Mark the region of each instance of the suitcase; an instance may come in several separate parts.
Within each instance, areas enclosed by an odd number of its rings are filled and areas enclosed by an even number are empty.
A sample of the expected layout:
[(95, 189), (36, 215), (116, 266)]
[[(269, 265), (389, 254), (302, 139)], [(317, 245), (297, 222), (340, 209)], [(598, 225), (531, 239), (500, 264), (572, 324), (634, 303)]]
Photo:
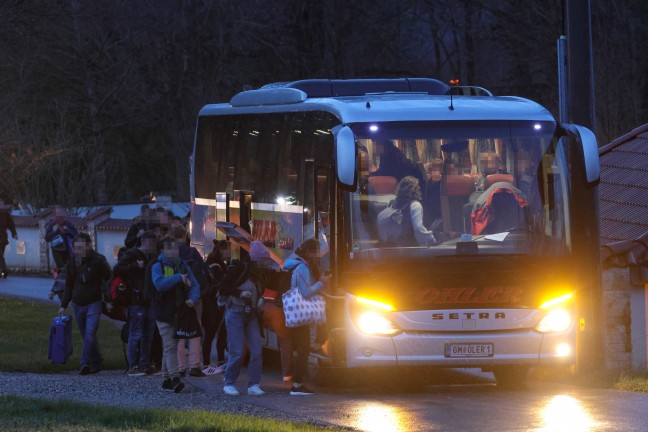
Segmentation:
[(62, 315), (52, 319), (50, 327), (48, 357), (52, 362), (54, 364), (64, 364), (67, 359), (71, 356), (73, 351), (72, 340), (72, 319), (71, 315)]

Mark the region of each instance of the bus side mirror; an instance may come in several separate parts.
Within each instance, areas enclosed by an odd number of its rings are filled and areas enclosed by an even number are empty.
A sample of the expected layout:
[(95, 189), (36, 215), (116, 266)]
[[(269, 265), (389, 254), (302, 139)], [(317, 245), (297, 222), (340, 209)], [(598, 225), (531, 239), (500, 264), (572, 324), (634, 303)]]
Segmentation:
[(355, 190), (357, 185), (356, 160), (356, 149), (355, 138), (352, 130), (347, 126), (338, 126), (332, 129), (335, 138), (335, 142), (337, 174), (338, 180), (343, 188), (351, 191)]
[(581, 152), (578, 152), (582, 155), (584, 164), (586, 181), (591, 185), (596, 185), (600, 179), (600, 166), (598, 146), (596, 139), (592, 131), (586, 127), (570, 124), (563, 124), (562, 127), (566, 130), (570, 137), (574, 139), (576, 144), (580, 146)]

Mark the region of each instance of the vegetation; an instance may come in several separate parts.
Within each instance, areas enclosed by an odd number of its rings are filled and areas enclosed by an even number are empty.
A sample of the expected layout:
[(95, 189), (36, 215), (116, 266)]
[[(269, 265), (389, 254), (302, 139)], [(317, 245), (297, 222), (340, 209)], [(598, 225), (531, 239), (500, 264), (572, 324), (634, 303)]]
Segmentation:
[(633, 371), (625, 371), (621, 373), (614, 386), (615, 389), (621, 390), (648, 393), (648, 370), (637, 370)]
[[(168, 192), (180, 198), (188, 197), (188, 163), (197, 112), (204, 103), (225, 101), (245, 87), (255, 88), (265, 83), (319, 77), (339, 78), (424, 76), (483, 86), (497, 94), (530, 97), (558, 114), (556, 40), (564, 32), (563, 3), (558, 0), (529, 1), (443, 0), (378, 1), (360, 0), (353, 2), (280, 0), (271, 2), (243, 1), (183, 2), (164, 0), (133, 2), (128, 0), (71, 2), (27, 0), (1, 3), (0, 12), (0, 160), (3, 188), (16, 200), (36, 208), (58, 203), (68, 207), (136, 199), (152, 190)], [(643, 43), (648, 37), (648, 1), (629, 0), (622, 2), (591, 2), (598, 140), (602, 145), (644, 123), (648, 117), (648, 57), (643, 54)]]
[[(58, 313), (58, 305), (53, 302), (49, 304), (41, 302), (9, 298), (0, 298), (0, 365), (0, 371), (51, 373), (78, 370), (80, 366), (79, 361), (82, 350), (82, 341), (74, 322), (73, 335), (74, 352), (64, 365), (53, 365), (48, 359), (48, 349), (49, 327), (52, 319)], [(125, 369), (126, 365), (120, 338), (120, 328), (113, 322), (106, 319), (101, 322), (99, 327), (98, 336), (104, 358), (103, 369)]]
[(114, 431), (204, 431), (268, 432), (315, 431), (331, 430), (308, 425), (287, 423), (273, 420), (198, 411), (189, 412), (170, 409), (130, 409), (110, 407), (101, 407), (77, 403), (13, 397), (0, 397), (0, 431), (21, 431), (62, 430), (78, 432), (91, 431), (105, 432)]

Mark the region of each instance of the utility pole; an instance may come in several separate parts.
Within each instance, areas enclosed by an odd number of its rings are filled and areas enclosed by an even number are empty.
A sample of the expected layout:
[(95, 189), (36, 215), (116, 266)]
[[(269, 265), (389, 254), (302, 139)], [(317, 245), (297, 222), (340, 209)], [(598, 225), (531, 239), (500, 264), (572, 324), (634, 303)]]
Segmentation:
[(565, 0), (568, 66), (567, 78), (568, 84), (568, 101), (567, 105), (569, 122), (584, 126), (596, 133), (596, 125), (594, 91), (592, 46), (591, 29), (591, 13), (590, 0)]

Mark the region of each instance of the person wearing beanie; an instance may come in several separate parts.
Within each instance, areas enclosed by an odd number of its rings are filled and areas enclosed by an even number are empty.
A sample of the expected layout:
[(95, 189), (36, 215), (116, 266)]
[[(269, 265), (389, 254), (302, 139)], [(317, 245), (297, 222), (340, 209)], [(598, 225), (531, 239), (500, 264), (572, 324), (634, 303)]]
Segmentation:
[(220, 294), (227, 296), (225, 316), (229, 357), (224, 374), (224, 393), (232, 396), (239, 395), (239, 391), (235, 386), (241, 367), (245, 345), (247, 344), (250, 356), (248, 367), (248, 379), (247, 394), (257, 396), (266, 394), (259, 386), (262, 370), (262, 353), (261, 334), (257, 314), (262, 292), (262, 285), (258, 276), (258, 270), (269, 258), (269, 253), (261, 242), (253, 241), (249, 250), (250, 262), (240, 262), (230, 267), (220, 283)]

